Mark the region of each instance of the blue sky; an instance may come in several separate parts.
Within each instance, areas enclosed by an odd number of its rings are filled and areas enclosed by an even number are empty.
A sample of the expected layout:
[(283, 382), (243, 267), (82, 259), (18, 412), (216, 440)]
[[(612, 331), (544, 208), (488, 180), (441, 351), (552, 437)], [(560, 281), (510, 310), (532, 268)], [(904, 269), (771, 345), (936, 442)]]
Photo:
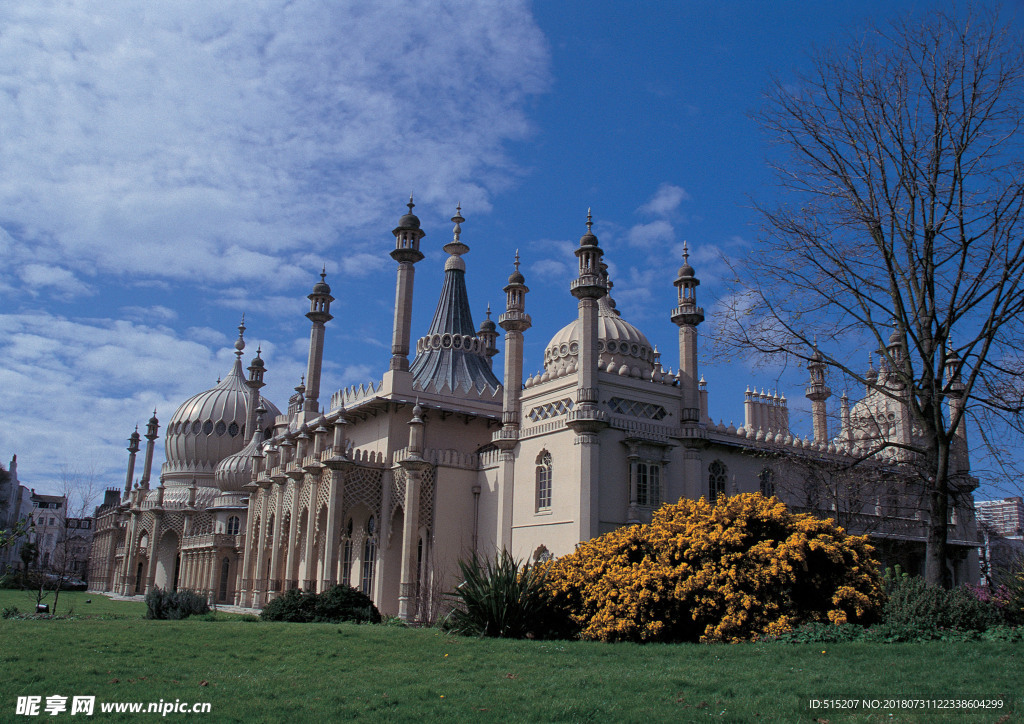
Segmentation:
[(715, 353), (711, 320), (723, 288), (724, 262), (758, 242), (757, 220), (750, 206), (774, 193), (765, 141), (751, 117), (772, 74), (786, 80), (805, 64), (808, 53), (900, 11), (927, 10), (931, 2), (833, 2), (441, 2), (136, 2), (111, 0), (99, 6), (79, 1), (6, 4), (0, 11), (0, 256), (6, 264), (0, 292), (0, 460), (18, 454), (21, 479), (43, 491), (60, 487), (61, 467), (95, 477), (101, 485), (123, 485), (127, 435), (156, 409), (165, 424), (179, 403), (229, 371), (239, 316), (246, 313), (247, 361), (259, 343), (268, 367), (266, 394), (281, 407), (304, 371), (308, 337), (305, 296), (325, 263), (336, 300), (328, 329), (322, 400), (339, 387), (376, 380), (388, 362), (394, 295), (393, 228), (411, 191), (425, 230), (426, 259), (417, 266), (413, 336), (424, 333), (435, 307), (455, 204), (461, 202), (469, 290), (477, 325), (488, 302), (500, 313), (513, 254), (520, 249), (534, 324), (526, 342), (526, 374), (539, 370), (546, 341), (576, 314), (568, 285), (588, 206), (612, 272), (618, 308), (660, 348), (665, 367), (678, 367), (673, 281), (683, 240), (688, 240), (708, 318), (701, 364), (710, 388), (712, 417), (740, 424), (745, 385), (779, 388), (790, 398), (795, 433), (808, 434), (803, 370), (776, 370)]

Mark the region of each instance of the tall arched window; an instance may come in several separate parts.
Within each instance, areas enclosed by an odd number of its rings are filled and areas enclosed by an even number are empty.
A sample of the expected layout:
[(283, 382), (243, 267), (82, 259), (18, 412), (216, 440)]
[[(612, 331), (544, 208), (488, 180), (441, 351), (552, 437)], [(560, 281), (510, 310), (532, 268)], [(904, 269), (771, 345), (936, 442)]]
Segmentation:
[(774, 473), (770, 468), (764, 468), (759, 475), (759, 482), (761, 494), (767, 497), (771, 497), (775, 495)]
[(713, 503), (717, 501), (718, 497), (725, 494), (727, 475), (727, 469), (724, 463), (718, 459), (709, 464), (709, 501)]
[(366, 532), (366, 538), (364, 543), (362, 569), (362, 574), (361, 589), (364, 594), (371, 595), (374, 575), (376, 548), (376, 542), (375, 538), (376, 530), (376, 523), (375, 518), (371, 516), (367, 521)]
[(238, 535), (240, 530), (240, 520), (238, 516), (230, 516), (227, 521), (226, 530), (228, 535)]
[(351, 578), (352, 558), (353, 551), (352, 544), (353, 522), (350, 517), (346, 526), (343, 544), (342, 569), (339, 583), (346, 585), (350, 585)]
[(551, 505), (552, 485), (552, 456), (548, 451), (544, 450), (539, 455), (536, 461), (536, 508), (538, 511), (550, 509)]
[(230, 562), (229, 557), (224, 557), (221, 564), (220, 587), (218, 599), (220, 601), (226, 601), (227, 597), (229, 580)]

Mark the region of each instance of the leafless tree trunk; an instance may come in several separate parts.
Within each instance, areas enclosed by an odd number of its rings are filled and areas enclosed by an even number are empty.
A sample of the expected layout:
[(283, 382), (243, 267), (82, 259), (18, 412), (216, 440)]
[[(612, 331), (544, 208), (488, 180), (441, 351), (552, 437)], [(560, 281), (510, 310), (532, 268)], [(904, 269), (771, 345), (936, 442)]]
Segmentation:
[[(767, 354), (811, 359), (817, 337), (826, 365), (905, 409), (911, 423), (906, 435), (882, 435), (861, 444), (861, 458), (874, 458), (895, 447), (904, 474), (921, 488), (927, 522), (926, 579), (945, 584), (950, 499), (977, 486), (966, 470), (965, 414), (980, 422), (998, 422), (1020, 433), (1024, 406), (1024, 285), (1024, 168), (1021, 150), (1021, 91), (1024, 72), (1019, 39), (1009, 37), (995, 15), (959, 17), (936, 12), (924, 18), (909, 18), (860, 34), (848, 45), (817, 53), (811, 72), (792, 83), (774, 82), (758, 120), (784, 153), (773, 163), (781, 183), (779, 204), (759, 206), (765, 222), (763, 240), (736, 276), (744, 288), (733, 298), (729, 342)], [(849, 356), (856, 348), (878, 351), (882, 370), (875, 380)]]
[(88, 548), (83, 555), (79, 549), (82, 533), (80, 528), (75, 528), (89, 515), (91, 507), (97, 493), (96, 477), (93, 471), (83, 472), (73, 469), (65, 463), (60, 466), (61, 484), (61, 494), (66, 502), (58, 523), (61, 527), (61, 533), (57, 542), (52, 569), (56, 577), (52, 613), (56, 614), (61, 589), (76, 571), (76, 563), (88, 562)]

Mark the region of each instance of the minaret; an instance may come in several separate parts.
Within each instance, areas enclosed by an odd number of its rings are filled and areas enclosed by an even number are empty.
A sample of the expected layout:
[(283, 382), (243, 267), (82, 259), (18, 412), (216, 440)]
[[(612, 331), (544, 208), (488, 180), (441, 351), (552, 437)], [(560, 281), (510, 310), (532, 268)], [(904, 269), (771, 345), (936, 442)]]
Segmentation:
[(408, 358), (410, 343), (414, 272), (414, 264), (425, 257), (419, 249), (420, 241), (425, 234), (420, 228), (420, 220), (411, 212), (415, 205), (411, 195), (408, 205), (409, 212), (400, 219), (399, 224), (393, 231), (396, 241), (395, 249), (389, 254), (398, 263), (395, 311), (390, 369), (406, 371), (410, 368)]
[(679, 352), (680, 356), (679, 375), (682, 397), (681, 423), (684, 427), (696, 425), (700, 419), (699, 377), (698, 370), (698, 337), (697, 326), (704, 321), (704, 309), (697, 306), (696, 289), (700, 283), (694, 274), (694, 269), (688, 262), (688, 247), (684, 241), (683, 254), (684, 264), (679, 268), (677, 278), (673, 283), (677, 290), (677, 306), (672, 312), (670, 321), (679, 326)]
[(508, 279), (508, 283), (504, 290), (506, 294), (506, 312), (499, 317), (499, 324), (506, 331), (505, 340), (505, 362), (503, 388), (502, 430), (496, 436), (496, 444), (504, 449), (509, 449), (516, 444), (520, 422), (520, 400), (522, 392), (523, 372), (523, 333), (532, 326), (531, 317), (525, 313), (525, 296), (530, 290), (525, 284), (525, 279), (520, 270), (520, 257), (517, 249), (514, 264), (514, 270)]
[(959, 414), (960, 418), (955, 428), (952, 440), (951, 459), (950, 469), (955, 473), (966, 473), (970, 470), (966, 426), (966, 420), (963, 412), (965, 393), (965, 387), (961, 377), (961, 360), (955, 349), (948, 350), (945, 372), (950, 421)]
[(147, 431), (145, 436), (147, 440), (143, 475), (140, 484), (140, 488), (147, 491), (149, 487), (155, 442), (158, 436), (159, 423), (154, 409), (153, 415), (147, 423)]
[(249, 396), (247, 409), (246, 440), (250, 441), (260, 430), (261, 422), (260, 410), (267, 411), (261, 406), (259, 390), (264, 386), (265, 363), (261, 358), (261, 347), (258, 347), (256, 354), (248, 368), (249, 375), (246, 385), (249, 389)]
[(124, 493), (124, 497), (127, 499), (132, 489), (136, 455), (140, 448), (140, 437), (137, 426), (129, 439), (129, 445), (127, 449), (130, 453)]
[(416, 618), (417, 600), (417, 587), (419, 576), (417, 561), (419, 538), (419, 512), (423, 472), (430, 466), (423, 458), (424, 444), (424, 425), (422, 408), (418, 402), (413, 409), (413, 415), (409, 425), (408, 457), (399, 464), (405, 472), (406, 480), (403, 507), (402, 552), (400, 572), (399, 617), (408, 623)]
[(813, 353), (807, 365), (810, 377), (809, 383), (806, 389), (806, 396), (812, 403), (812, 415), (813, 435), (815, 443), (823, 443), (827, 441), (828, 433), (826, 401), (831, 395), (831, 390), (826, 386), (825, 375), (826, 364), (823, 357), (815, 343)]
[(576, 433), (576, 446), (579, 451), (580, 499), (579, 497), (578, 540), (587, 540), (599, 534), (599, 483), (600, 443), (598, 432), (608, 426), (608, 414), (599, 409), (597, 380), (598, 364), (598, 301), (607, 294), (607, 286), (601, 267), (603, 253), (598, 244), (598, 239), (592, 232), (592, 216), (588, 208), (586, 233), (582, 236), (575, 254), (578, 259), (578, 277), (570, 283), (570, 292), (578, 300), (579, 356), (575, 407), (568, 415), (567, 425)]
[(307, 413), (306, 419), (319, 412), (318, 398), (319, 393), (325, 331), (325, 323), (334, 318), (330, 313), (330, 303), (335, 300), (331, 294), (331, 287), (325, 282), (326, 271), (324, 266), (320, 275), (320, 281), (314, 285), (313, 292), (307, 296), (310, 301), (310, 311), (305, 315), (312, 323), (307, 369), (305, 397), (302, 409)]
[(576, 398), (577, 405), (574, 414), (585, 422), (593, 414), (597, 413), (598, 394), (596, 384), (598, 353), (598, 300), (607, 294), (607, 285), (601, 269), (603, 252), (598, 245), (598, 239), (592, 232), (592, 216), (589, 208), (586, 223), (587, 231), (581, 238), (575, 253), (578, 259), (578, 277), (570, 283), (570, 292), (578, 301), (580, 340), (579, 365)]
[(489, 366), (493, 367), (493, 357), (498, 354), (498, 350), (496, 346), (496, 341), (498, 336), (495, 323), (491, 318), (491, 309), (490, 304), (487, 305), (486, 318), (482, 321), (477, 335), (485, 346), (487, 362)]

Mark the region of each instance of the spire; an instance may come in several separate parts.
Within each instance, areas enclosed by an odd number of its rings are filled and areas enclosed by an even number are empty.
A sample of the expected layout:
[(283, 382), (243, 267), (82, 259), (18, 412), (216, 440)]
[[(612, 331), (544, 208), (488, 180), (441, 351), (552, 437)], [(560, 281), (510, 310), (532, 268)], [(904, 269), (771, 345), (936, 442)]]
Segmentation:
[(416, 346), (416, 356), (409, 368), (413, 376), (413, 385), (419, 389), (432, 388), (439, 391), (446, 386), (452, 390), (497, 389), (501, 384), (492, 371), (488, 360), (486, 343), (478, 336), (478, 331), (473, 323), (465, 280), (465, 263), (461, 256), (469, 251), (469, 247), (461, 240), (461, 223), (465, 221), (458, 206), (453, 218), (453, 240), (443, 247), (450, 255), (446, 261), (443, 285), (434, 315), (426, 335), (419, 339)]

